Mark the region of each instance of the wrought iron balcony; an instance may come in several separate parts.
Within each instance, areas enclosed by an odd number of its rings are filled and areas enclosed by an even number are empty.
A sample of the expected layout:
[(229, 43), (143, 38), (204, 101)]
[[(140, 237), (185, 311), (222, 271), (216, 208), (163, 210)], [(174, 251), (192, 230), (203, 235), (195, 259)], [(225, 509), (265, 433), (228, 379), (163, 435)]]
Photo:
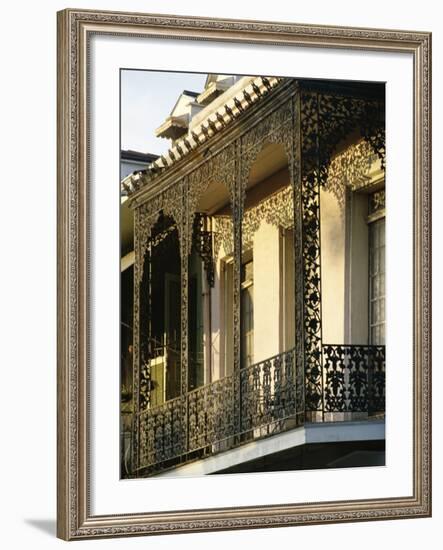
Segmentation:
[[(141, 412), (138, 416), (140, 440), (139, 445), (139, 469), (148, 474), (241, 445), (248, 441), (283, 432), (301, 425), (304, 420), (304, 413), (315, 413), (309, 417), (311, 421), (340, 420), (340, 415), (330, 413), (356, 413), (368, 415), (385, 413), (385, 346), (323, 345), (322, 350), (323, 355), (321, 372), (322, 386), (318, 410), (297, 411), (295, 350), (288, 351), (242, 369), (239, 374), (239, 397), (235, 398), (235, 375), (231, 375), (191, 391), (186, 394)], [(240, 421), (236, 421), (238, 410)], [(307, 404), (314, 399), (306, 399)]]

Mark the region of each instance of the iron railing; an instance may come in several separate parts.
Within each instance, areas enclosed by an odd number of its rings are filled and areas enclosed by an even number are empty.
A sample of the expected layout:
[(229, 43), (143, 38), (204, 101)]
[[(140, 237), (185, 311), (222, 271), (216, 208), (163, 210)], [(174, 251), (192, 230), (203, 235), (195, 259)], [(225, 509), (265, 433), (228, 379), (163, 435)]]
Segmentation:
[(385, 411), (385, 346), (338, 345), (323, 345), (324, 412), (364, 412), (370, 415)]
[(240, 373), (241, 389), (241, 426), (242, 432), (266, 426), (271, 427), (276, 423), (294, 415), (296, 411), (295, 370), (294, 349), (271, 357), (263, 361), (242, 369)]
[(148, 466), (159, 464), (164, 464), (165, 468), (172, 461), (179, 458), (186, 450), (185, 433), (183, 419), (183, 401), (181, 397), (178, 397), (144, 411), (139, 416), (138, 423), (139, 421), (138, 430), (140, 438), (139, 457), (139, 463)]
[(228, 376), (209, 384), (201, 387), (189, 392), (187, 396), (188, 409), (188, 447), (190, 452), (198, 450), (225, 440), (234, 434), (233, 403), (233, 385), (232, 376)]
[[(274, 434), (296, 427), (301, 417), (297, 408), (295, 350), (290, 350), (240, 370), (240, 393), (238, 397), (240, 414), (240, 429), (235, 429), (234, 413), (236, 404), (234, 393), (234, 374), (193, 390), (184, 395), (143, 411), (138, 415), (139, 457), (138, 469), (147, 472), (164, 469), (193, 459), (204, 454), (211, 454), (240, 445), (249, 440)], [(322, 382), (321, 413), (314, 421), (328, 420), (328, 413), (355, 413), (371, 415), (385, 412), (385, 346), (323, 345), (321, 373)], [(334, 415), (332, 419), (337, 420), (339, 415)]]

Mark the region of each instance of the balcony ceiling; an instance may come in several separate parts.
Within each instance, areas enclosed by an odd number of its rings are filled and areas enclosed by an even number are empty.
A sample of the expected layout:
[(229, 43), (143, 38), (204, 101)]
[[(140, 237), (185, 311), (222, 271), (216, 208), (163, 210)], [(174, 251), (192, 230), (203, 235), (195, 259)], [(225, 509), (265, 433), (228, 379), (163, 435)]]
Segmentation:
[[(287, 166), (287, 157), (282, 145), (278, 144), (267, 144), (259, 154), (251, 169), (247, 188), (249, 189), (269, 178), (280, 171)], [(210, 214), (228, 215), (230, 212), (228, 191), (224, 184), (219, 182), (213, 182), (199, 202), (198, 210)]]
[(288, 163), (286, 154), (282, 145), (278, 144), (267, 144), (259, 154), (250, 171), (248, 187), (252, 187), (284, 168)]

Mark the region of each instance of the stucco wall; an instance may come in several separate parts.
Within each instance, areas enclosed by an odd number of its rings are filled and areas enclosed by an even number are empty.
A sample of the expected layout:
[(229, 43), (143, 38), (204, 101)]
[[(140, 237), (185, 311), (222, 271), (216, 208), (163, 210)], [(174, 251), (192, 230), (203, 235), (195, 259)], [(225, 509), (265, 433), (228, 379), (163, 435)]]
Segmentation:
[(368, 200), (367, 195), (354, 193), (350, 202), (350, 210), (349, 214), (350, 220), (349, 267), (349, 293), (347, 307), (347, 316), (348, 320), (347, 335), (348, 343), (357, 344), (368, 344), (368, 274), (369, 270), (368, 253), (368, 226), (367, 222)]
[(262, 221), (254, 237), (253, 264), (254, 272), (254, 364), (279, 353), (280, 349), (280, 260), (279, 231), (275, 226)]
[(344, 300), (345, 296), (345, 252), (346, 233), (344, 208), (340, 206), (336, 197), (329, 191), (322, 189), (320, 193), (321, 215), (321, 282), (322, 296), (321, 300), (322, 312), (322, 335), (324, 343), (335, 344), (344, 344), (345, 332)]

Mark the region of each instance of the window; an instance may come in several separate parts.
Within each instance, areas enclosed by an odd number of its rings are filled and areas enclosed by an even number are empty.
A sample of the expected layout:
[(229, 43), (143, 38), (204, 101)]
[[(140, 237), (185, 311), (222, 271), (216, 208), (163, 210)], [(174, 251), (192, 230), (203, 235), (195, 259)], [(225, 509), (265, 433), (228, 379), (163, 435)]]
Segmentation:
[(385, 221), (384, 198), (384, 190), (371, 194), (370, 201), (369, 232), (369, 343), (373, 345), (385, 345)]
[(281, 276), (282, 282), (281, 287), (282, 291), (281, 296), (281, 310), (283, 333), (282, 332), (283, 347), (282, 351), (287, 351), (295, 347), (295, 306), (294, 302), (295, 290), (294, 241), (294, 233), (293, 228), (281, 230), (282, 244)]
[(222, 348), (223, 354), (222, 368), (221, 371), (223, 376), (230, 375), (233, 371), (234, 356), (233, 351), (233, 329), (234, 325), (233, 304), (233, 261), (222, 261), (223, 285), (222, 289), (223, 303), (223, 317), (220, 325), (223, 327), (223, 344)]
[(242, 313), (241, 318), (241, 367), (248, 367), (253, 364), (254, 350), (254, 319), (253, 296), (253, 264), (252, 260), (242, 264), (241, 277), (241, 309)]

